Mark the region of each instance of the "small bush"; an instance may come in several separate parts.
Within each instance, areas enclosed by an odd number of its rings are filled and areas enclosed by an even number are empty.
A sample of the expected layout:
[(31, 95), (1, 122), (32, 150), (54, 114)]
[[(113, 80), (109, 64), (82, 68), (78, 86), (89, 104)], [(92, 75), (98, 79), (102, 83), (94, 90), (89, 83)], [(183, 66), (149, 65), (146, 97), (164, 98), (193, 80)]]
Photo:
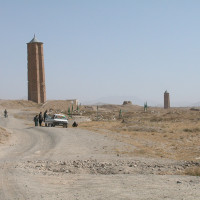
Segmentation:
[(154, 118), (150, 119), (150, 122), (159, 122), (163, 121), (163, 119), (159, 117), (152, 117)]
[(167, 137), (166, 133), (163, 137)]
[(200, 167), (190, 167), (192, 168), (187, 168), (185, 171), (185, 175), (196, 176), (200, 176)]
[(186, 128), (182, 130), (185, 132), (200, 132), (200, 129), (199, 128), (195, 128), (191, 129)]

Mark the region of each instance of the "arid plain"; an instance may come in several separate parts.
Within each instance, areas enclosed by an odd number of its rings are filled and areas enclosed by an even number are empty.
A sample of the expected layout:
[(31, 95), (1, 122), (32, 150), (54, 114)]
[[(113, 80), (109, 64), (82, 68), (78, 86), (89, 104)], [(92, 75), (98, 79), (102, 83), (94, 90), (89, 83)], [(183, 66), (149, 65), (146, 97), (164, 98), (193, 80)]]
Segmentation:
[[(78, 110), (74, 109), (72, 114), (69, 118), (69, 127), (65, 129), (60, 127), (34, 127), (33, 118), (39, 111), (43, 112), (47, 109), (50, 113), (63, 113), (67, 114), (69, 105), (64, 101), (50, 101), (43, 105), (25, 101), (12, 101), (0, 100), (1, 119), (0, 140), (0, 160), (1, 170), (0, 199), (114, 199), (199, 199), (200, 193), (198, 189), (200, 185), (199, 177), (200, 173), (200, 147), (199, 143), (200, 133), (200, 112), (198, 108), (174, 108), (168, 109), (149, 107), (145, 113), (143, 107), (134, 105), (107, 105), (95, 106), (79, 106)], [(8, 111), (8, 119), (3, 118), (3, 111), (6, 107)], [(79, 123), (78, 128), (72, 128), (71, 124), (75, 120)]]

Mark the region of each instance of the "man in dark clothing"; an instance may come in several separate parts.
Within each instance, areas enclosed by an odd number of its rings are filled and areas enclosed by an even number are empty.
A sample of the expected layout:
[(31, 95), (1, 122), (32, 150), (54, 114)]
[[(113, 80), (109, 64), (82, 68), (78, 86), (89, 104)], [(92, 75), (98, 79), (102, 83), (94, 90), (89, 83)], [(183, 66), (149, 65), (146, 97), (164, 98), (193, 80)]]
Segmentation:
[(35, 126), (38, 126), (38, 116), (37, 114), (34, 118)]
[(78, 125), (75, 120), (74, 123), (73, 122), (72, 127), (77, 127)]
[(5, 118), (8, 117), (8, 113), (6, 109), (5, 108), (4, 115)]
[(39, 117), (39, 124), (41, 127), (43, 119), (42, 114), (42, 112), (40, 112)]
[(47, 115), (47, 109), (44, 113), (44, 121), (45, 123), (45, 119)]

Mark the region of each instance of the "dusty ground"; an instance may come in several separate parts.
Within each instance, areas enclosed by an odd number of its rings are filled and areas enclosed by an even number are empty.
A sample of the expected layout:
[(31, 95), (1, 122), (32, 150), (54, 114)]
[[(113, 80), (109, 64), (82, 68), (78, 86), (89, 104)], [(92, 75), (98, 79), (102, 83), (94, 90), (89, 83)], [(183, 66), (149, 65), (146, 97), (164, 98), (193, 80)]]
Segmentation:
[[(200, 161), (200, 148), (199, 144), (200, 134), (200, 111), (187, 108), (175, 108), (167, 110), (162, 109), (158, 108), (149, 108), (147, 112), (144, 112), (142, 107), (126, 106), (118, 108), (118, 112), (111, 107), (107, 106), (106, 110), (102, 105), (102, 111), (99, 111), (99, 116), (102, 118), (98, 121), (95, 121), (95, 118), (93, 121), (81, 124), (81, 127), (90, 130), (97, 131), (103, 134), (108, 131), (120, 133), (120, 139), (129, 144), (132, 144), (138, 148), (132, 152), (134, 156), (135, 155), (147, 156), (161, 158), (168, 158), (178, 160)], [(118, 114), (120, 109), (122, 109), (122, 116), (120, 120)], [(108, 116), (114, 116), (113, 119), (108, 119)], [(122, 154), (126, 154), (126, 152), (121, 152)], [(94, 110), (94, 116), (96, 113)], [(114, 137), (116, 135), (111, 135)]]
[[(73, 116), (71, 120), (79, 119), (79, 128), (41, 127), (33, 127), (32, 117), (42, 109), (39, 105), (34, 105), (29, 102), (24, 102), (18, 103), (12, 102), (4, 102), (1, 112), (2, 114), (5, 105), (7, 106), (9, 117), (6, 119), (0, 116), (0, 135), (4, 135), (4, 143), (0, 145), (0, 199), (4, 200), (23, 199), (112, 199), (200, 199), (199, 185), (200, 187), (199, 174), (199, 148), (198, 144), (199, 132), (199, 118), (198, 120), (199, 111), (192, 111), (186, 108), (166, 110), (155, 108), (151, 108), (145, 114), (140, 106), (114, 106), (112, 105), (100, 106), (98, 112), (98, 121), (93, 121), (97, 119), (96, 106), (82, 106), (77, 116)], [(122, 109), (122, 118), (119, 119), (119, 109)], [(89, 119), (93, 120), (88, 122), (82, 122)], [(63, 107), (57, 108), (64, 111)], [(11, 103), (12, 107), (8, 108)]]

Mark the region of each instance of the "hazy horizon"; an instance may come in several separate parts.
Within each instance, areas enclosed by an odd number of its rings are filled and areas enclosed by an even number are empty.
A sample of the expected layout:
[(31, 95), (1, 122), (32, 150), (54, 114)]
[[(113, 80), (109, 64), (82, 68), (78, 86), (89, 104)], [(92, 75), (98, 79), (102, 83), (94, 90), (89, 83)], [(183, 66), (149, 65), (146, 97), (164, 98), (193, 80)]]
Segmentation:
[[(81, 100), (77, 99), (80, 104), (85, 105), (100, 105), (107, 104), (122, 105), (124, 101), (131, 101), (133, 105), (136, 105), (143, 106), (145, 102), (146, 104), (147, 102), (148, 106), (157, 107), (164, 107), (164, 101), (162, 102), (157, 102), (150, 99), (146, 100), (138, 98), (139, 97), (121, 96), (106, 96), (108, 97), (103, 97), (96, 99), (88, 99), (84, 101), (79, 101)], [(200, 102), (187, 102), (181, 101), (183, 102), (178, 102), (170, 101), (170, 106), (173, 107), (200, 107)], [(0, 99), (1, 100), (11, 100), (15, 101), (22, 100), (27, 100), (28, 102), (27, 98), (19, 98), (17, 99)], [(71, 99), (47, 99), (47, 101), (53, 101), (60, 100), (62, 101), (69, 100)]]

